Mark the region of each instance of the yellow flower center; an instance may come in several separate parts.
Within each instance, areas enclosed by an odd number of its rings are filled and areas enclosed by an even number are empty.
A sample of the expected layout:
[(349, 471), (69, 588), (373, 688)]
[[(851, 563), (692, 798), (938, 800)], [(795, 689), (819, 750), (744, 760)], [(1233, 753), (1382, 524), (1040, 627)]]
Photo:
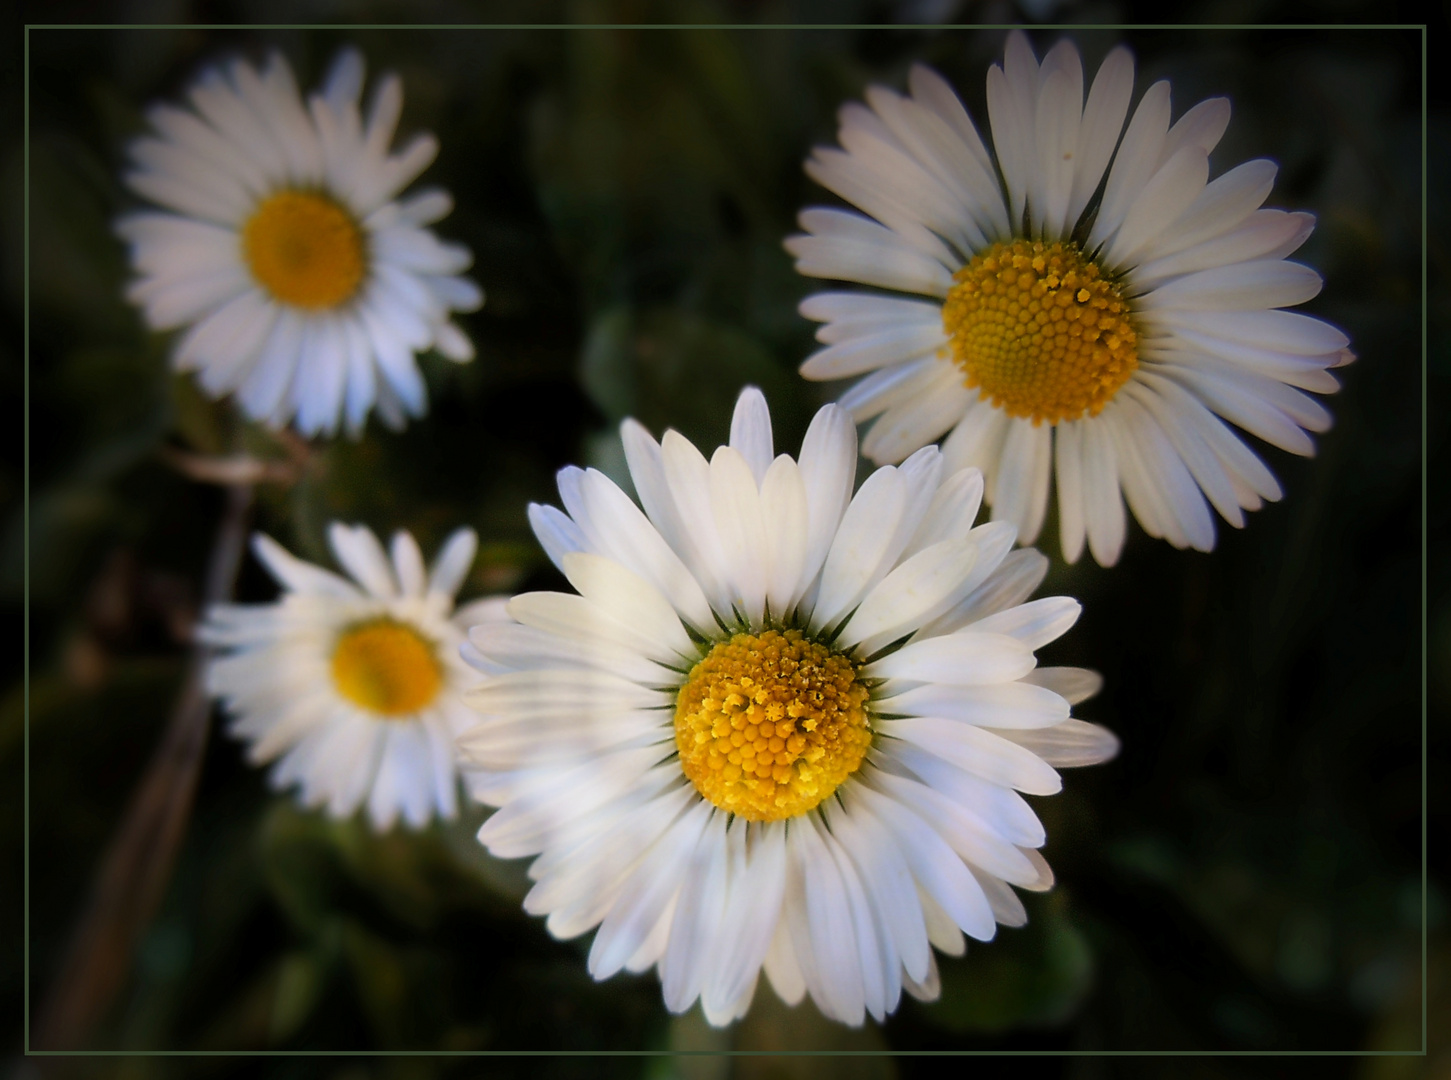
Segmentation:
[(433, 645), (410, 626), (385, 617), (352, 625), (342, 633), (333, 652), (332, 673), (338, 691), (344, 698), (365, 709), (385, 716), (396, 717), (414, 713), (430, 704), (438, 694), (443, 680), (443, 673)]
[(283, 191), (266, 198), (243, 227), (241, 235), (244, 256), (255, 280), (279, 301), (314, 311), (333, 308), (355, 296), (366, 270), (364, 238), (359, 226), (345, 208), (324, 194), (300, 191)]
[(741, 633), (715, 645), (693, 669), (678, 695), (674, 729), (683, 770), (702, 796), (720, 808), (751, 821), (771, 821), (804, 814), (827, 797), (859, 766), (872, 738), (865, 705), (869, 692), (858, 678), (855, 665), (844, 656), (806, 639), (797, 630), (768, 630), (757, 635)]
[(1093, 261), (1085, 258), (1073, 243), (1018, 240), (1008, 244), (999, 243), (976, 256), (953, 276), (955, 281), (943, 307), (944, 329), (950, 340), (953, 359), (966, 375), (966, 385), (1014, 417), (1052, 424), (1098, 414), (1136, 370), (1138, 336), (1132, 324), (1129, 305)]

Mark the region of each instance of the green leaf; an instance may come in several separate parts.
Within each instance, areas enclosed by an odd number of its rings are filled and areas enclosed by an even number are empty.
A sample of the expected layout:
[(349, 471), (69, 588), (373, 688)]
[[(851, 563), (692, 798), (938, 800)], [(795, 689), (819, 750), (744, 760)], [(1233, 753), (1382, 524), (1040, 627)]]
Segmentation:
[(795, 419), (786, 403), (792, 400), (791, 378), (760, 340), (737, 326), (699, 314), (663, 308), (639, 312), (617, 307), (598, 316), (590, 328), (582, 356), (580, 377), (591, 398), (613, 423), (632, 415), (658, 436), (667, 428), (674, 428), (701, 446), (715, 446), (727, 440), (732, 409), (742, 387), (758, 385), (773, 405), (773, 422), (784, 428)]
[(971, 944), (964, 958), (938, 958), (942, 987), (940, 999), (922, 1007), (932, 1022), (958, 1033), (995, 1033), (1021, 1027), (1057, 1024), (1070, 1017), (1087, 992), (1093, 977), (1093, 957), (1086, 939), (1066, 917), (1051, 908), (1041, 913), (1031, 912), (1028, 926), (1020, 929), (999, 928), (998, 938), (989, 944)]

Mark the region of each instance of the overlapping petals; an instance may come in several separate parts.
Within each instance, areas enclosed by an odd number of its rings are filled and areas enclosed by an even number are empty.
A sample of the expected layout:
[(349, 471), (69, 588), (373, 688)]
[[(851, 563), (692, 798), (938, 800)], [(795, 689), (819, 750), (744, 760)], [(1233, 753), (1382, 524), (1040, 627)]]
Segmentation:
[[(1038, 63), (1024, 34), (1015, 31), (986, 81), (992, 153), (949, 85), (927, 67), (913, 67), (906, 96), (878, 86), (840, 111), (839, 148), (817, 148), (805, 165), (807, 174), (863, 212), (812, 207), (800, 214), (802, 233), (785, 241), (801, 274), (869, 285), (886, 292), (819, 293), (802, 302), (801, 314), (820, 323), (818, 349), (801, 368), (812, 380), (863, 377), (839, 399), (857, 422), (875, 419), (862, 444), (867, 457), (890, 464), (939, 439), (949, 468), (980, 467), (994, 519), (1014, 523), (1021, 543), (1032, 543), (1041, 529), (1055, 477), (1063, 555), (1074, 562), (1086, 546), (1104, 566), (1117, 561), (1125, 538), (1124, 500), (1146, 532), (1180, 547), (1210, 550), (1215, 542), (1214, 511), (1235, 527), (1282, 488), (1231, 424), (1280, 449), (1307, 456), (1332, 421), (1314, 395), (1337, 390), (1332, 369), (1353, 360), (1345, 334), (1322, 321), (1283, 309), (1314, 298), (1322, 283), (1313, 269), (1287, 260), (1314, 228), (1312, 215), (1263, 208), (1277, 169), (1269, 160), (1250, 161), (1209, 180), (1209, 156), (1226, 129), (1231, 108), (1223, 97), (1201, 102), (1172, 123), (1168, 82), (1154, 83), (1130, 113), (1134, 62), (1125, 47), (1113, 49), (1084, 95), (1083, 65), (1073, 44), (1061, 41)], [(1016, 239), (1074, 242), (1113, 279), (1129, 303), (1139, 338), (1137, 370), (1099, 413), (1052, 424), (1014, 417), (970, 388), (951, 357), (942, 306), (957, 272), (980, 251)]]
[[(1079, 669), (1037, 667), (1033, 651), (1071, 627), (1079, 606), (1065, 597), (1027, 602), (1047, 567), (1040, 553), (1014, 549), (1011, 524), (973, 525), (982, 495), (982, 477), (974, 468), (950, 472), (935, 446), (873, 473), (854, 494), (856, 432), (847, 411), (830, 405), (816, 415), (797, 458), (776, 454), (765, 398), (747, 389), (736, 407), (729, 443), (707, 458), (675, 431), (658, 441), (632, 420), (621, 430), (638, 505), (599, 471), (566, 468), (559, 474), (560, 508), (532, 505), (529, 516), (544, 549), (577, 592), (524, 594), (508, 602), (510, 621), (473, 628), (462, 655), (488, 678), (466, 697), (482, 717), (459, 741), (474, 795), (497, 809), (479, 837), (500, 858), (534, 856), (525, 906), (562, 939), (597, 928), (588, 963), (595, 978), (657, 967), (668, 1008), (679, 1013), (699, 1000), (710, 1023), (723, 1025), (746, 1014), (763, 970), (781, 998), (794, 1003), (808, 992), (825, 1014), (850, 1025), (891, 1013), (904, 990), (930, 999), (938, 988), (933, 946), (952, 955), (1027, 917), (1011, 886), (1045, 890), (1053, 877), (1038, 853), (1044, 829), (1019, 792), (1049, 794), (1061, 786), (1057, 768), (1106, 760), (1118, 744), (1105, 729), (1070, 718), (1070, 706), (1098, 690), (1098, 676)], [(715, 642), (768, 627), (795, 627), (851, 660), (871, 690), (872, 747), (862, 765), (821, 805), (781, 821), (746, 820), (717, 808), (682, 773), (674, 724), (677, 691)]]
[[(399, 199), (399, 194), (432, 162), (439, 148), (434, 136), (422, 133), (396, 152), (390, 149), (402, 109), (402, 83), (392, 74), (377, 82), (365, 115), (361, 103), (365, 65), (356, 49), (343, 50), (319, 92), (303, 100), (288, 63), (275, 52), (260, 71), (241, 59), (205, 70), (188, 93), (190, 108), (158, 103), (146, 113), (154, 133), (132, 142), (127, 184), (164, 210), (128, 213), (117, 223), (139, 277), (127, 291), (155, 330), (184, 329), (171, 354), (178, 370), (194, 371), (201, 386), (213, 398), (232, 394), (246, 415), (279, 428), (293, 422), (303, 435), (333, 434), (342, 426), (356, 436), (375, 406), (384, 422), (395, 428), (426, 412), (426, 390), (413, 355), (431, 349), (459, 363), (473, 358), (473, 345), (451, 316), (483, 303), (478, 285), (460, 275), (473, 261), (466, 246), (440, 241), (428, 227), (451, 212), (452, 200), (436, 188)], [(243, 254), (241, 232), (263, 202), (282, 190), (318, 193), (345, 209), (362, 236), (366, 268), (355, 296), (322, 310), (278, 300), (253, 274)]]
[[(230, 734), (248, 743), (247, 758), (256, 765), (275, 761), (269, 780), (279, 789), (296, 786), (302, 803), (345, 818), (364, 805), (375, 828), (385, 830), (399, 818), (419, 828), (435, 815), (449, 819), (457, 813), (458, 775), (453, 739), (474, 720), (459, 694), (479, 678), (457, 655), (467, 626), (503, 619), (502, 602), (488, 599), (455, 610), (454, 599), (472, 564), (478, 540), (471, 529), (455, 531), (428, 568), (412, 535), (398, 531), (388, 552), (369, 529), (333, 523), (329, 543), (347, 578), (295, 557), (268, 536), (258, 534), (252, 550), (285, 592), (273, 604), (222, 604), (210, 609), (198, 635), (217, 651), (207, 667), (207, 688), (231, 713)], [(405, 715), (380, 716), (339, 693), (332, 660), (340, 636), (349, 628), (381, 619), (393, 620), (430, 644), (442, 678), (438, 691), (426, 705)]]

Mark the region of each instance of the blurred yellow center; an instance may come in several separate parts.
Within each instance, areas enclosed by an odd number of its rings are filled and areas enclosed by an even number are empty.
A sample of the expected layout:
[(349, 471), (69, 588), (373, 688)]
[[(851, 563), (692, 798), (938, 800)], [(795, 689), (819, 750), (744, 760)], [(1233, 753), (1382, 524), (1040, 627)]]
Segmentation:
[(953, 359), (966, 376), (966, 385), (1014, 417), (1052, 424), (1098, 414), (1136, 370), (1138, 336), (1131, 322), (1129, 305), (1093, 261), (1084, 258), (1074, 243), (1017, 240), (1010, 244), (999, 243), (976, 256), (957, 273), (943, 308), (944, 330), (949, 337)]
[(344, 631), (338, 641), (332, 656), (332, 674), (338, 691), (344, 698), (365, 709), (386, 716), (400, 716), (414, 713), (430, 704), (436, 697), (442, 684), (443, 674), (432, 644), (411, 627), (385, 617), (357, 624)]
[(241, 234), (244, 257), (255, 279), (279, 301), (312, 310), (330, 309), (352, 298), (363, 280), (365, 269), (364, 238), (358, 225), (346, 210), (324, 194), (284, 190), (265, 199), (244, 226)]
[(859, 766), (872, 738), (865, 706), (868, 694), (850, 660), (826, 647), (807, 640), (796, 630), (769, 630), (757, 635), (740, 633), (716, 645), (693, 669), (678, 695), (675, 721), (676, 739), (683, 770), (702, 796), (718, 807), (751, 821), (771, 821), (804, 814), (830, 795)]

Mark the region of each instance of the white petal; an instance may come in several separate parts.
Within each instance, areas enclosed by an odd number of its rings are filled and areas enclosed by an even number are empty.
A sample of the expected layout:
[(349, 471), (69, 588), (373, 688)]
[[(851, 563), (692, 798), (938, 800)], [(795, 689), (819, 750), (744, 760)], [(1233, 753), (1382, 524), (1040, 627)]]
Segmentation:
[(1212, 364), (1190, 364), (1176, 363), (1161, 370), (1220, 416), (1281, 449), (1308, 457), (1315, 453), (1315, 441), (1301, 429), (1324, 430), (1329, 416), (1310, 399), (1276, 380), (1250, 372), (1215, 370)]
[[(1154, 240), (1151, 250), (1146, 252), (1154, 272), (1160, 274), (1168, 256), (1200, 245), (1212, 239), (1234, 231), (1262, 204), (1272, 188), (1277, 166), (1266, 159), (1256, 159), (1242, 164), (1209, 182), (1169, 230)], [(1135, 271), (1130, 278), (1135, 282), (1140, 282), (1146, 267)], [(1232, 258), (1224, 262), (1241, 261)]]
[(1198, 146), (1190, 145), (1177, 150), (1137, 194), (1119, 229), (1103, 253), (1103, 260), (1110, 266), (1130, 266), (1139, 260), (1140, 253), (1185, 212), (1205, 187), (1208, 177), (1208, 154)]
[(696, 579), (632, 500), (602, 473), (592, 469), (578, 477), (578, 505), (571, 507), (576, 519), (591, 542), (591, 549), (616, 561), (652, 584), (690, 624), (703, 633), (713, 632), (716, 624), (708, 601)]
[(1013, 421), (1007, 414), (985, 402), (975, 402), (970, 405), (963, 418), (943, 442), (944, 471), (950, 474), (966, 467), (978, 468), (982, 472), (984, 480), (984, 496), (991, 505), (994, 496), (995, 480), (1004, 442)]
[(1027, 923), (1027, 912), (1014, 890), (1000, 879), (984, 871), (973, 868), (974, 876), (984, 891), (992, 908), (996, 921), (1001, 925), (1012, 927), (1021, 927)]
[(816, 147), (804, 165), (807, 175), (878, 220), (914, 250), (948, 267), (956, 260), (941, 236), (962, 247), (965, 241), (956, 228), (963, 222), (950, 192), (896, 145), (890, 133), (881, 128), (880, 122), (863, 108), (857, 111), (872, 119), (864, 124), (851, 123), (851, 105), (841, 111), (847, 117), (838, 134), (844, 150)]
[(411, 723), (392, 723), (384, 731), (377, 774), (368, 799), (369, 816), (376, 830), (382, 831), (389, 828), (399, 813), (411, 827), (418, 828), (425, 824), (431, 812), (432, 795), (427, 742), (420, 725)]
[(1174, 329), (1194, 331), (1206, 337), (1232, 344), (1250, 345), (1263, 350), (1309, 357), (1324, 357), (1348, 346), (1348, 339), (1343, 332), (1323, 321), (1295, 312), (1273, 310), (1227, 313), (1178, 311), (1157, 313), (1155, 318)]
[[(989, 940), (995, 935), (995, 925), (990, 908), (980, 887), (961, 860), (930, 825), (894, 799), (870, 788), (865, 784), (851, 786), (848, 809), (852, 799), (860, 799), (890, 832), (921, 889), (947, 913), (955, 925), (979, 940)], [(930, 909), (924, 904), (924, 916), (930, 920)]]
[(1037, 873), (1031, 862), (1012, 844), (997, 833), (988, 822), (927, 785), (879, 771), (872, 776), (872, 785), (913, 812), (931, 825), (959, 857), (973, 867), (979, 867), (1007, 881), (1030, 883), (1036, 880)]
[[(1007, 232), (1007, 215), (997, 177), (973, 130), (971, 136), (980, 151), (975, 153), (950, 119), (923, 98), (924, 81), (935, 81), (951, 102), (948, 106), (971, 130), (971, 122), (954, 95), (936, 75), (916, 65), (912, 74), (914, 101), (878, 87), (869, 87), (865, 96), (892, 137), (953, 196), (961, 216), (959, 238), (974, 249), (986, 246), (989, 237), (996, 238)], [(934, 92), (928, 89), (926, 97), (932, 97)]]
[(1131, 395), (1122, 395), (1113, 403), (1125, 421), (1116, 430), (1119, 435), (1120, 464), (1124, 477), (1125, 493), (1137, 510), (1143, 508), (1174, 545), (1204, 551), (1212, 550), (1215, 540), (1214, 523), (1199, 487), (1157, 422)]
[(469, 631), (469, 644), (484, 657), (511, 670), (535, 670), (581, 666), (614, 673), (644, 686), (665, 686), (677, 675), (629, 648), (626, 644), (605, 638), (567, 638), (533, 627), (506, 622), (473, 625)]
[[(763, 964), (763, 969), (778, 997), (785, 1003), (793, 1006), (799, 1003), (806, 993), (806, 982), (791, 941), (791, 933), (784, 918), (777, 922), (775, 932)], [(785, 832), (782, 828), (780, 834), (784, 841)]]
[(1227, 129), (1230, 118), (1231, 108), (1228, 99), (1220, 97), (1207, 99), (1190, 108), (1169, 130), (1161, 155), (1165, 161), (1182, 146), (1195, 146), (1207, 153), (1213, 150)]
[(599, 981), (619, 971), (642, 943), (682, 884), (681, 870), (688, 860), (715, 808), (702, 800), (682, 817), (658, 840), (626, 883), (620, 898), (603, 921), (592, 945), (588, 964), (591, 975)]
[(879, 370), (857, 382), (842, 395), (837, 404), (849, 413), (855, 421), (862, 422), (894, 406), (909, 403), (918, 399), (939, 380), (942, 360), (934, 355), (910, 361)]
[(1300, 264), (1279, 260), (1260, 260), (1204, 270), (1178, 278), (1137, 299), (1136, 308), (1147, 311), (1171, 307), (1181, 310), (1208, 311), (1244, 311), (1291, 306), (1307, 301), (1319, 293), (1323, 281), (1318, 273)]
[(376, 597), (383, 599), (392, 599), (398, 595), (398, 585), (386, 554), (381, 543), (372, 531), (363, 526), (350, 527), (334, 521), (328, 529), (328, 541), (336, 559), (350, 575)]
[(1055, 640), (1073, 626), (1081, 612), (1081, 604), (1072, 598), (1059, 596), (1041, 598), (989, 616), (971, 625), (972, 632), (1005, 634), (1014, 637), (1033, 651)]
[(1132, 387), (1124, 388), (1157, 421), (1197, 484), (1222, 516), (1234, 526), (1241, 527), (1244, 521), (1235, 484), (1212, 449), (1199, 435), (1194, 421), (1186, 414), (1205, 410), (1190, 395), (1170, 379), (1159, 378), (1145, 372)]
[(1054, 432), (1055, 480), (1058, 496), (1060, 538), (1064, 560), (1071, 564), (1076, 562), (1082, 552), (1086, 536), (1084, 479), (1083, 474), (1082, 426), (1074, 423), (1058, 424)]
[(1033, 795), (1052, 795), (1062, 789), (1061, 779), (1053, 769), (1033, 753), (1008, 740), (1005, 736), (973, 725), (938, 718), (908, 717), (878, 723), (879, 730), (885, 737), (901, 739), (919, 746), (961, 769), (987, 780)]
[(909, 977), (924, 978), (930, 962), (930, 949), (920, 905), (917, 900), (910, 870), (887, 831), (858, 800), (853, 800), (851, 812), (842, 800), (827, 800), (824, 811), (827, 822), (857, 870), (860, 880), (872, 898), (874, 912), (880, 917), (885, 937), (889, 939)]
[(565, 574), (581, 595), (618, 622), (631, 626), (654, 645), (658, 653), (666, 657), (672, 652), (682, 656), (693, 654), (695, 650), (674, 609), (662, 594), (644, 579), (609, 558), (588, 553), (578, 552), (565, 555), (563, 559)]
[(836, 622), (851, 609), (871, 584), (886, 574), (878, 574), (889, 554), (894, 532), (905, 510), (907, 498), (906, 484), (896, 468), (886, 467), (876, 471), (867, 479), (849, 505), (832, 542), (823, 567), (821, 585), (809, 627), (815, 631)]
[[(989, 181), (982, 196), (994, 224), (994, 233), (1000, 237), (1008, 233), (1007, 211), (998, 188), (996, 168), (969, 114), (945, 80), (935, 72), (920, 64), (914, 64), (909, 73), (909, 87), (914, 99), (944, 121), (967, 149), (972, 158), (977, 162), (981, 173)], [(987, 198), (987, 191), (992, 191), (992, 198)]]
[(257, 290), (249, 290), (227, 302), (194, 324), (178, 342), (173, 353), (173, 364), (179, 370), (201, 370), (199, 380), (210, 395), (219, 396), (234, 390), (245, 376), (248, 365), (269, 333), (276, 318), (276, 308)]
[(838, 225), (831, 235), (794, 235), (784, 242), (785, 249), (796, 258), (795, 270), (807, 276), (838, 279), (930, 296), (945, 297), (952, 287), (951, 271), (939, 260), (916, 250), (889, 229), (864, 217), (834, 210), (816, 209), (802, 212), (801, 226), (813, 234), (823, 229), (829, 219)]
[(1071, 425), (1077, 427), (1082, 443), (1084, 518), (1089, 547), (1095, 560), (1102, 566), (1115, 565), (1121, 551), (1126, 533), (1126, 523), (1114, 440), (1106, 424), (1112, 421), (1098, 422), (1099, 417)]
[(569, 516), (555, 507), (532, 503), (527, 507), (527, 515), (531, 528), (545, 553), (552, 563), (563, 572), (563, 557), (569, 553), (590, 550), (592, 545), (578, 524)]
[[(1046, 560), (1031, 549), (1012, 550), (1016, 531), (1010, 523), (991, 522), (970, 531), (967, 538), (978, 546), (979, 555), (968, 580), (964, 585), (967, 595), (941, 616), (925, 625), (915, 636), (920, 639), (949, 633), (986, 614), (1019, 603), (1037, 587), (1046, 568)], [(1020, 557), (1029, 561), (1019, 566)]]
[[(1082, 115), (1082, 77), (1080, 68), (1076, 77), (1065, 71), (1053, 71), (1042, 86), (1036, 104), (1035, 118), (1037, 162), (1033, 177), (1033, 206), (1035, 226), (1045, 240), (1059, 240), (1067, 230), (1067, 215), (1074, 179), (1074, 158)], [(1077, 61), (1077, 54), (1070, 43), (1062, 42), (1055, 50), (1061, 47)]]
[[(623, 622), (583, 596), (565, 593), (539, 592), (517, 595), (509, 602), (508, 613), (518, 622), (572, 639), (615, 641), (641, 655), (668, 665), (681, 663), (673, 646), (665, 646), (639, 626), (635, 619)], [(668, 622), (659, 610), (659, 605), (668, 610), (668, 605), (656, 594), (656, 613), (661, 615), (661, 621), (668, 629)]]
[[(567, 939), (587, 930), (618, 911), (617, 920), (630, 918), (630, 925), (623, 927), (635, 939), (619, 965), (637, 952), (667, 906), (679, 882), (657, 877), (651, 892), (626, 895), (624, 887), (641, 856), (664, 838), (679, 821), (672, 803), (658, 821), (633, 820), (629, 830), (619, 829), (611, 840), (599, 839), (590, 852), (566, 873), (543, 879), (525, 898), (525, 910), (534, 913), (549, 912), (545, 927), (557, 938)], [(565, 890), (553, 900), (545, 900), (546, 891), (557, 884)], [(668, 807), (644, 806), (643, 811), (657, 812)], [(676, 833), (676, 840), (689, 840), (689, 834)], [(637, 904), (648, 903), (650, 909), (642, 910)]]
[(1028, 682), (1036, 672), (1028, 672), (1023, 681), (982, 686), (931, 684), (916, 687), (874, 702), (874, 711), (881, 716), (903, 715), (936, 717), (996, 728), (1039, 728), (1061, 723), (1068, 718), (1068, 702), (1056, 692)]
[(1010, 681), (1021, 677), (1035, 666), (1032, 650), (1017, 639), (1001, 634), (981, 634), (970, 631), (961, 632), (913, 641), (900, 649), (865, 666), (862, 671), (868, 678), (947, 683), (953, 685), (980, 685)]
[(788, 874), (798, 882), (797, 889), (788, 894), (787, 918), (798, 949), (804, 945), (809, 952), (798, 953), (803, 962), (809, 954), (812, 963), (802, 965), (812, 996), (824, 1014), (854, 1027), (862, 1022), (865, 1002), (851, 910), (838, 869), (817, 829), (813, 814), (795, 818), (787, 832)]
[(936, 754), (904, 740), (883, 739), (873, 762), (886, 771), (917, 778), (977, 817), (1003, 838), (1020, 847), (1039, 847), (1047, 840), (1044, 827), (1025, 799), (1010, 788), (990, 781), (959, 768)]
[(767, 955), (778, 927), (786, 880), (785, 828), (751, 824), (747, 838), (747, 823), (738, 819), (730, 827), (733, 856), (726, 909), (714, 965), (705, 975), (702, 990), (702, 1003), (715, 1003), (719, 1008), (749, 992)]
[(732, 447), (724, 446), (717, 449), (710, 462), (710, 499), (717, 533), (729, 576), (731, 602), (753, 626), (759, 624), (763, 618), (768, 581), (770, 556), (759, 491), (750, 466), (744, 457)]
[(1115, 757), (1119, 749), (1119, 740), (1106, 728), (1074, 719), (1070, 719), (1055, 727), (1031, 730), (1017, 730), (1003, 733), (1005, 737), (1030, 751), (1048, 764), (1059, 768), (1086, 766), (1102, 763)]
[(1103, 678), (1096, 671), (1074, 667), (1039, 667), (1023, 677), (1023, 682), (1046, 688), (1064, 699), (1072, 706), (1099, 694), (1103, 684)]
[(512, 710), (540, 711), (551, 706), (575, 711), (584, 718), (609, 715), (622, 710), (657, 708), (669, 703), (669, 697), (661, 692), (644, 687), (611, 672), (576, 668), (516, 671), (492, 677), (466, 691), (466, 700), (482, 713), (504, 717)]
[(360, 598), (360, 594), (353, 584), (333, 573), (297, 558), (268, 536), (258, 533), (253, 536), (252, 547), (255, 554), (279, 583), (294, 591), (318, 593), (351, 599)]
[(953, 472), (937, 489), (916, 533), (903, 552), (904, 557), (908, 557), (938, 542), (968, 536), (980, 507), (984, 486), (981, 472), (974, 467)]
[[(1241, 505), (1248, 509), (1258, 509), (1262, 500), (1277, 501), (1283, 492), (1265, 465), (1194, 393), (1192, 389), (1180, 385), (1182, 373), (1178, 368), (1165, 368), (1165, 385), (1151, 382), (1160, 392), (1177, 399), (1181, 419), (1187, 420), (1225, 468), (1235, 486)], [(1256, 383), (1271, 399), (1289, 392), (1302, 400), (1294, 403), (1308, 406), (1304, 412), (1292, 415), (1295, 424), (1322, 431), (1329, 423), (1329, 415), (1316, 402), (1281, 384), (1250, 377), (1249, 392)], [(1313, 405), (1320, 412), (1318, 416), (1308, 405)]]
[(662, 538), (694, 577), (699, 587), (708, 599), (722, 597), (723, 591), (714, 568), (705, 560), (691, 532), (686, 529), (666, 476), (663, 453), (660, 446), (641, 425), (631, 419), (621, 425), (621, 436), (635, 489), (646, 514)]
[(964, 539), (942, 541), (909, 558), (890, 573), (867, 594), (837, 638), (837, 647), (848, 650), (859, 645), (861, 655), (870, 655), (892, 641), (915, 630), (925, 622), (941, 614), (961, 597), (961, 587), (971, 571), (978, 555), (977, 545)]
[(1133, 205), (1143, 187), (1157, 170), (1168, 127), (1170, 111), (1170, 90), (1168, 82), (1160, 80), (1150, 87), (1135, 109), (1112, 165), (1088, 244), (1089, 249), (1096, 249), (1114, 234)]
[(1045, 424), (1035, 425), (1025, 420), (1014, 420), (1009, 424), (994, 484), (993, 520), (1009, 521), (1017, 527), (1017, 541), (1025, 545), (1033, 543), (1042, 524), (1046, 509), (1052, 461), (1052, 428)]
[(403, 596), (420, 598), (425, 594), (427, 582), (422, 554), (416, 541), (409, 532), (401, 530), (394, 534), (391, 545), (393, 565)]
[(435, 558), (429, 572), (428, 591), (454, 597), (466, 578), (472, 566), (477, 548), (477, 535), (472, 528), (460, 528), (449, 536)]
[(1109, 53), (1098, 70), (1089, 93), (1079, 130), (1073, 186), (1065, 221), (1071, 225), (1077, 221), (1099, 185), (1122, 131), (1133, 87), (1134, 64), (1131, 52), (1125, 46), (1117, 46)]
[(818, 574), (834, 541), (843, 516), (851, 500), (855, 478), (857, 451), (856, 431), (850, 417), (839, 406), (827, 405), (816, 414), (804, 438), (799, 459), (800, 474), (806, 492), (808, 519), (802, 576), (795, 589), (799, 595)]
[(731, 617), (732, 599), (724, 550), (717, 530), (711, 500), (711, 473), (709, 464), (689, 441), (675, 431), (667, 431), (661, 442), (662, 458), (665, 480), (677, 511), (683, 537), (687, 537), (695, 554), (690, 563), (715, 611), (727, 618)]
[(963, 385), (960, 375), (952, 365), (937, 362), (931, 380), (909, 399), (891, 405), (870, 429), (862, 444), (862, 454), (877, 463), (895, 463), (921, 447), (938, 439), (959, 422), (973, 401), (974, 393)]
[(803, 377), (813, 380), (828, 380), (852, 377), (886, 366), (911, 360), (945, 348), (946, 340), (939, 309), (934, 308), (929, 317), (918, 322), (891, 324), (887, 329), (874, 329), (878, 324), (872, 324), (874, 331), (847, 338), (813, 354), (804, 361), (800, 370)]
[[(681, 885), (665, 948), (660, 959), (660, 978), (666, 1007), (673, 1013), (683, 1013), (699, 996), (707, 970), (721, 950), (721, 933), (729, 899), (728, 890), (728, 878), (732, 853), (727, 842), (727, 814), (719, 813), (711, 816), (695, 849), (679, 868)], [(738, 830), (744, 834), (746, 823), (741, 819)]]
[(798, 464), (784, 453), (774, 461), (767, 471), (761, 487), (760, 500), (770, 571), (766, 599), (771, 615), (780, 618), (793, 610), (806, 583), (803, 579), (806, 570), (809, 535), (808, 493)]
[(746, 387), (739, 396), (732, 418), (729, 445), (740, 453), (745, 460), (758, 486), (763, 482), (766, 472), (775, 456), (769, 408), (761, 391), (755, 387)]
[(941, 306), (936, 302), (905, 299), (856, 291), (815, 293), (801, 301), (798, 310), (803, 317), (827, 324), (817, 329), (816, 340), (829, 344), (848, 341), (864, 335), (886, 330), (899, 330), (914, 326), (941, 326)]

